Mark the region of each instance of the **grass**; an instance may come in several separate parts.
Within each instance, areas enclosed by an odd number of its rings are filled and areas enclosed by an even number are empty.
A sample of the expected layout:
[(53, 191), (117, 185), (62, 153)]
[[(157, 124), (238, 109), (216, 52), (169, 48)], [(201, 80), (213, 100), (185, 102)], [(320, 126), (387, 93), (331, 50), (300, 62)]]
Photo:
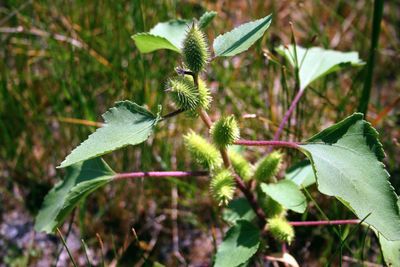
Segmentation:
[[(265, 37), (247, 53), (232, 59), (218, 59), (209, 69), (207, 74), (213, 94), (219, 94), (212, 105), (211, 115), (234, 113), (239, 118), (243, 136), (249, 138), (270, 139), (295, 93), (293, 73), (290, 68), (285, 68), (286, 77), (281, 76), (283, 67), (268, 60), (262, 55), (266, 50), (273, 53), (274, 46), (291, 43), (289, 21), (293, 22), (297, 44), (308, 45), (317, 36), (312, 44), (342, 51), (357, 50), (366, 61), (370, 53), (369, 44), (371, 32), (373, 5), (371, 1), (305, 1), (300, 4), (294, 1), (234, 1), (224, 4), (220, 1), (180, 2), (171, 0), (147, 1), (18, 1), (7, 0), (0, 9), (0, 215), (7, 218), (13, 210), (25, 215), (31, 221), (48, 189), (63, 176), (63, 172), (54, 169), (69, 152), (93, 130), (94, 126), (65, 122), (74, 119), (101, 122), (101, 115), (118, 100), (130, 99), (155, 111), (158, 104), (163, 103), (165, 112), (173, 110), (163, 92), (166, 79), (172, 74), (178, 57), (172, 52), (165, 51), (144, 55), (139, 54), (130, 37), (134, 33), (148, 30), (158, 22), (177, 17), (185, 18), (198, 17), (206, 10), (216, 10), (219, 14), (206, 34), (212, 39), (239, 23), (273, 13), (273, 22)], [(172, 248), (171, 193), (175, 185), (179, 192), (178, 219), (181, 251), (186, 260), (209, 262), (213, 242), (205, 242), (213, 236), (210, 225), (215, 229), (217, 238), (223, 227), (218, 208), (210, 202), (207, 180), (169, 179), (161, 181), (157, 180), (121, 181), (89, 197), (81, 206), (74, 222), (74, 235), (86, 240), (88, 248), (94, 250), (94, 257), (101, 258), (96, 232), (103, 238), (106, 263), (113, 260), (113, 243), (120, 257), (133, 241), (131, 230), (133, 226), (137, 231), (142, 249), (156, 242), (149, 254), (152, 259), (172, 264), (178, 260), (170, 253)], [(303, 97), (289, 129), (284, 132), (282, 138), (297, 140), (308, 137), (325, 126), (355, 111), (366, 75), (358, 70), (346, 70), (313, 84)], [(191, 128), (203, 132), (196, 121), (183, 116), (175, 119), (179, 126), (173, 127), (164, 123), (150, 141), (136, 147), (129, 147), (106, 157), (116, 171), (161, 170), (184, 170), (193, 168), (182, 146), (181, 134)], [(369, 111), (370, 120), (391, 103), (400, 92), (399, 72), (396, 63), (399, 52), (398, 28), (399, 22), (395, 1), (386, 1), (376, 59)], [(299, 229), (297, 241), (290, 250), (302, 262), (318, 260), (322, 263), (329, 263), (329, 256), (337, 250), (342, 237), (336, 236), (337, 228), (333, 227)], [(398, 107), (394, 106), (392, 110), (377, 126), (387, 153), (387, 165), (397, 192), (400, 188)], [(379, 261), (380, 253), (371, 231), (361, 240), (361, 231), (349, 237), (340, 254), (375, 262)], [(352, 217), (342, 205), (310, 191), (330, 219)], [(266, 151), (249, 149), (244, 152), (253, 162)], [(190, 245), (204, 240), (204, 252), (194, 253)], [(306, 215), (308, 219), (322, 219), (313, 206)], [(0, 246), (0, 257), (12, 252)], [(256, 114), (256, 118), (242, 118), (243, 114)], [(84, 254), (83, 249), (72, 251), (75, 256)], [(28, 257), (33, 262), (41, 259), (40, 255)], [(20, 26), (24, 27), (22, 32), (9, 33)], [(310, 252), (303, 250), (304, 244), (311, 244)], [(161, 230), (157, 236), (151, 234), (158, 226)], [(343, 236), (349, 229), (345, 227), (340, 230)], [(287, 158), (291, 161), (297, 154), (289, 154)]]

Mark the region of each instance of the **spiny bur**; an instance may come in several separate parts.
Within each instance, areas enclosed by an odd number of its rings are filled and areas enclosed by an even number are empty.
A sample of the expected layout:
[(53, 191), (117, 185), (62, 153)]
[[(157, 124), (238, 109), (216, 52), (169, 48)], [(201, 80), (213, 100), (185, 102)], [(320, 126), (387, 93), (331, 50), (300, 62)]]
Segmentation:
[(212, 179), (210, 185), (210, 190), (212, 194), (212, 195), (219, 204), (220, 205), (226, 205), (233, 197), (235, 190), (235, 182), (234, 178), (232, 174), (229, 170), (225, 169), (217, 173)]
[(192, 78), (188, 76), (176, 76), (178, 77), (171, 78), (168, 82), (167, 87), (167, 91), (170, 92), (173, 101), (179, 109), (188, 110), (193, 110), (197, 108), (200, 102), (199, 92), (195, 86)]
[(186, 147), (189, 151), (191, 155), (195, 160), (198, 163), (204, 167), (212, 170), (218, 168), (222, 165), (222, 159), (219, 152), (216, 147), (211, 144), (206, 140), (202, 137), (192, 131), (191, 131), (184, 136), (184, 143)]
[(229, 150), (229, 155), (232, 165), (233, 168), (238, 175), (246, 182), (250, 180), (252, 176), (253, 172), (253, 167), (243, 156), (236, 152), (232, 150)]
[(277, 174), (281, 166), (282, 162), (282, 155), (280, 152), (276, 151), (270, 154), (262, 159), (256, 164), (256, 168), (254, 176), (255, 179), (260, 182), (271, 182), (272, 178)]
[(235, 141), (239, 139), (240, 133), (240, 131), (236, 121), (233, 115), (230, 116), (221, 118), (213, 124), (210, 130), (210, 133), (212, 137), (212, 139), (215, 145), (220, 148), (223, 148), (234, 143)]
[(199, 102), (199, 107), (200, 107), (205, 110), (208, 110), (210, 106), (212, 99), (210, 91), (206, 84), (203, 80), (199, 78), (198, 83)]
[[(198, 82), (198, 86), (199, 102), (198, 107), (205, 110), (208, 110), (210, 106), (212, 99), (210, 91), (206, 84), (203, 80), (199, 78)], [(198, 114), (197, 110), (190, 110), (188, 114), (190, 118), (191, 117), (196, 117), (199, 115)], [(192, 80), (193, 82), (193, 79), (190, 75), (190, 77)]]
[(209, 54), (208, 45), (206, 41), (204, 33), (201, 31), (195, 23), (188, 29), (188, 30), (185, 38), (183, 42), (183, 50), (182, 48), (183, 55), (183, 59), (184, 63), (190, 70), (196, 74), (203, 70), (209, 61)]
[(280, 241), (286, 242), (290, 244), (293, 240), (295, 235), (293, 227), (292, 227), (284, 217), (277, 216), (268, 220), (267, 229), (271, 234), (274, 238)]

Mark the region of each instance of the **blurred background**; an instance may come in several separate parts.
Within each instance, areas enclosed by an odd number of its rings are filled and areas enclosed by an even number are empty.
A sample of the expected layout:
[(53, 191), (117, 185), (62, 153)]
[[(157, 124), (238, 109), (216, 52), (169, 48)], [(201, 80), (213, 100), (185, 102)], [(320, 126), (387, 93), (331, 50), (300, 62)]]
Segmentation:
[[(263, 38), (247, 52), (235, 57), (215, 60), (209, 67), (205, 76), (215, 98), (210, 111), (212, 119), (224, 114), (235, 114), (239, 119), (243, 137), (250, 139), (271, 139), (295, 93), (293, 74), (290, 67), (283, 78), (280, 65), (269, 61), (265, 54), (273, 54), (284, 65), (284, 60), (276, 54), (274, 47), (291, 43), (290, 21), (292, 22), (297, 43), (303, 46), (316, 46), (343, 51), (357, 51), (364, 62), (368, 60), (372, 32), (373, 0), (345, 1), (306, 0), (302, 1), (176, 1), (172, 0), (90, 1), (21, 1), (1, 0), (0, 5), (0, 266), (52, 266), (58, 260), (58, 267), (71, 265), (58, 236), (33, 232), (33, 222), (45, 195), (52, 186), (63, 177), (64, 171), (54, 169), (69, 152), (95, 130), (96, 122), (101, 122), (101, 115), (118, 100), (129, 99), (156, 112), (158, 104), (163, 104), (165, 112), (174, 110), (164, 91), (167, 79), (181, 62), (178, 54), (167, 50), (141, 55), (131, 38), (133, 34), (150, 30), (156, 23), (176, 18), (199, 18), (207, 9), (219, 12), (206, 32), (210, 42), (218, 35), (244, 22), (273, 14), (273, 22)], [(68, 245), (79, 266), (87, 263), (81, 239), (85, 240), (93, 265), (128, 266), (144, 264), (143, 255), (169, 266), (184, 265), (207, 266), (227, 226), (221, 219), (221, 208), (215, 204), (209, 195), (207, 178), (196, 179), (192, 178), (178, 179), (169, 178), (161, 180), (143, 179), (112, 183), (91, 195), (77, 208), (61, 229), (68, 237)], [(387, 155), (385, 162), (397, 194), (400, 188), (400, 139), (400, 97), (399, 52), (400, 14), (399, 1), (385, 1), (377, 54), (368, 119), (378, 130)], [(328, 76), (312, 85), (303, 97), (282, 139), (300, 141), (356, 111), (365, 79), (365, 68), (352, 68)], [(382, 262), (381, 251), (371, 230), (352, 226), (330, 227), (296, 228), (296, 241), (288, 249), (302, 266), (319, 266), (330, 263), (336, 265), (340, 262), (354, 266), (365, 260), (372, 266)], [(195, 168), (182, 145), (182, 137), (190, 128), (206, 134), (206, 130), (198, 120), (180, 116), (160, 125), (154, 135), (145, 143), (134, 147), (130, 146), (103, 157), (116, 172), (147, 170), (190, 170)], [(314, 187), (309, 191), (330, 219), (354, 218), (338, 201), (320, 195)], [(289, 215), (292, 220), (323, 219), (311, 202), (305, 215)], [(257, 148), (242, 151), (250, 161), (254, 162), (267, 151)], [(288, 167), (303, 156), (289, 151), (284, 158)], [(340, 239), (350, 233), (345, 245), (340, 246)]]

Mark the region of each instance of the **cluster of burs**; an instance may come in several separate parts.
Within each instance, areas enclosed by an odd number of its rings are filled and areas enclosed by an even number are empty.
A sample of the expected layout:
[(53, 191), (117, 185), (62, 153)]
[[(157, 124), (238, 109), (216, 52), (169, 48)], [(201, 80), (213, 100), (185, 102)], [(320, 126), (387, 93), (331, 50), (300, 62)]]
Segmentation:
[[(227, 205), (234, 195), (236, 187), (235, 176), (239, 176), (244, 182), (252, 186), (257, 193), (258, 202), (265, 212), (268, 218), (267, 229), (276, 239), (290, 243), (294, 237), (293, 227), (286, 220), (286, 210), (278, 203), (266, 195), (260, 188), (261, 183), (277, 182), (275, 177), (281, 166), (282, 154), (278, 152), (271, 153), (253, 165), (237, 152), (228, 148), (239, 139), (240, 131), (234, 115), (223, 117), (213, 123), (210, 129), (211, 142), (196, 133), (192, 130), (184, 136), (184, 144), (196, 162), (209, 171), (212, 178), (210, 184), (210, 192), (219, 205)], [(182, 45), (183, 67), (178, 69), (177, 76), (169, 79), (166, 90), (174, 103), (181, 110), (187, 111), (188, 116), (198, 116), (199, 111), (209, 109), (212, 98), (206, 84), (199, 76), (210, 60), (210, 54), (205, 35), (194, 22), (188, 29), (187, 33)], [(220, 150), (226, 150), (229, 156), (231, 167), (224, 166)]]

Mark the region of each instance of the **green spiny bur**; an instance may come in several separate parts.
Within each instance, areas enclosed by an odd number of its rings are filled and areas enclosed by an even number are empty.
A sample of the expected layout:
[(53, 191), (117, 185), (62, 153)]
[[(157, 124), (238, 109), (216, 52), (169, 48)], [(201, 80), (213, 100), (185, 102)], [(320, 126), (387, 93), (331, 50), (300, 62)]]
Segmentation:
[(189, 151), (193, 158), (202, 166), (211, 170), (218, 168), (222, 165), (222, 159), (219, 152), (216, 147), (211, 144), (206, 140), (202, 137), (192, 131), (191, 131), (184, 136), (184, 142), (186, 147)]
[(210, 130), (210, 133), (212, 137), (214, 143), (217, 147), (222, 148), (232, 144), (238, 139), (240, 135), (240, 131), (236, 121), (233, 115), (230, 116), (221, 118), (213, 124)]
[(179, 76), (170, 79), (168, 83), (168, 87), (167, 91), (169, 91), (173, 101), (177, 106), (178, 108), (186, 110), (193, 110), (197, 108), (199, 104), (199, 95), (198, 91), (193, 82), (193, 79), (187, 76)]
[(293, 240), (295, 235), (293, 227), (291, 226), (285, 218), (280, 216), (277, 216), (270, 219), (268, 219), (267, 229), (271, 234), (274, 238), (280, 241), (286, 242), (290, 244)]
[(220, 205), (226, 205), (233, 197), (235, 190), (235, 182), (234, 178), (232, 174), (229, 170), (224, 169), (217, 173), (212, 179), (210, 185), (210, 190), (212, 194), (215, 199), (219, 204)]
[[(199, 78), (198, 81), (198, 86), (199, 102), (198, 107), (205, 110), (208, 110), (210, 106), (210, 104), (212, 100), (211, 94), (206, 84), (203, 80)], [(197, 110), (193, 110), (195, 109), (191, 110), (186, 114), (190, 117), (194, 118), (198, 117), (198, 113)], [(193, 78), (190, 76), (186, 76), (189, 77), (193, 82)]]
[(281, 166), (282, 162), (282, 155), (279, 151), (275, 151), (265, 157), (259, 161), (256, 165), (256, 170), (254, 176), (255, 179), (260, 182), (271, 182), (271, 180), (278, 172)]
[(242, 156), (238, 153), (232, 150), (228, 151), (232, 166), (236, 173), (245, 181), (249, 181), (253, 173), (252, 165)]
[(197, 25), (193, 24), (188, 30), (186, 37), (183, 42), (183, 50), (182, 48), (183, 55), (183, 59), (184, 63), (189, 69), (195, 73), (198, 73), (204, 69), (207, 64), (209, 60), (209, 52), (207, 43), (205, 39), (204, 33), (199, 29)]
[(199, 102), (199, 105), (202, 109), (207, 110), (209, 109), (212, 99), (210, 91), (206, 84), (203, 80), (199, 78), (198, 83)]

